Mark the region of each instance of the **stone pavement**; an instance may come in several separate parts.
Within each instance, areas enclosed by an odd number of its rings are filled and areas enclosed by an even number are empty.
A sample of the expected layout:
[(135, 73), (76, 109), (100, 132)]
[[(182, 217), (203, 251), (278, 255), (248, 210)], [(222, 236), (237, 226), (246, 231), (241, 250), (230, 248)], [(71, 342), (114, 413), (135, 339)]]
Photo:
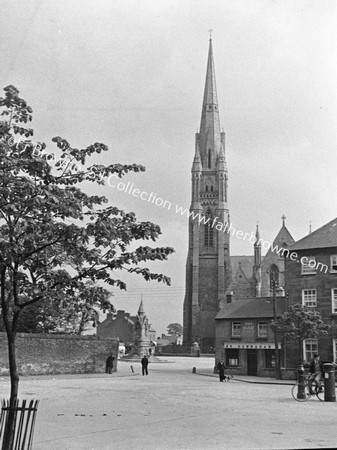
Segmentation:
[[(214, 359), (202, 358), (165, 358), (170, 362), (159, 364), (149, 364), (149, 376), (142, 376), (140, 364), (136, 363), (132, 374), (129, 362), (119, 361), (119, 369), (117, 374), (82, 375), (46, 377), (26, 377), (20, 379), (20, 398), (40, 398), (34, 437), (33, 450), (108, 450), (117, 448), (121, 450), (146, 449), (160, 450), (169, 449), (275, 449), (322, 448), (336, 447), (337, 404), (322, 402), (314, 398), (302, 403), (294, 401), (288, 384), (251, 383), (233, 380), (228, 383), (219, 383), (216, 375), (212, 374)], [(9, 380), (2, 378), (0, 385), (2, 398), (8, 396)], [(192, 373), (192, 367), (196, 367), (197, 374)], [(255, 381), (248, 378), (242, 381)]]

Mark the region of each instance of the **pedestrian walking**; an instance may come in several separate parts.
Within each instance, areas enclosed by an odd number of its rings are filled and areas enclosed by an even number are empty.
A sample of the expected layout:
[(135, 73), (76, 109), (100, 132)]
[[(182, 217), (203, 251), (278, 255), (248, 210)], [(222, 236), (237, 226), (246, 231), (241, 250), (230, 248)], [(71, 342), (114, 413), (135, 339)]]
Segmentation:
[(106, 373), (111, 374), (112, 372), (114, 359), (115, 359), (114, 355), (112, 353), (107, 357), (106, 362)]
[(217, 368), (219, 375), (219, 381), (222, 382), (224, 381), (225, 376), (225, 372), (226, 366), (225, 368), (224, 360), (222, 359), (218, 362), (217, 367)]
[(142, 374), (144, 377), (144, 374), (148, 375), (148, 366), (149, 362), (147, 356), (144, 354), (143, 358), (141, 360), (142, 370)]

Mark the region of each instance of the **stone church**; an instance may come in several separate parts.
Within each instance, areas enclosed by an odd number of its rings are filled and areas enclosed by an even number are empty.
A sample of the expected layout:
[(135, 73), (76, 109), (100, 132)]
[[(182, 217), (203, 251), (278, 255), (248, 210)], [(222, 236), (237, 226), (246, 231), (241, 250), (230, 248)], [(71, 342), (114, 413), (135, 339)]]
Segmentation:
[[(284, 262), (282, 257), (270, 249), (262, 258), (259, 230), (257, 226), (254, 247), (251, 256), (230, 256), (230, 238), (233, 232), (230, 222), (228, 199), (228, 172), (226, 163), (225, 132), (221, 132), (214, 65), (212, 42), (210, 37), (206, 77), (201, 116), (200, 129), (195, 136), (195, 152), (192, 168), (192, 197), (189, 222), (189, 241), (186, 268), (186, 281), (183, 324), (184, 344), (190, 345), (197, 340), (203, 352), (215, 347), (215, 317), (226, 303), (247, 298), (266, 296), (271, 293), (270, 268), (277, 271), (278, 286), (283, 287)], [(294, 242), (285, 225), (285, 218), (283, 215), (281, 228), (272, 245), (285, 248)]]

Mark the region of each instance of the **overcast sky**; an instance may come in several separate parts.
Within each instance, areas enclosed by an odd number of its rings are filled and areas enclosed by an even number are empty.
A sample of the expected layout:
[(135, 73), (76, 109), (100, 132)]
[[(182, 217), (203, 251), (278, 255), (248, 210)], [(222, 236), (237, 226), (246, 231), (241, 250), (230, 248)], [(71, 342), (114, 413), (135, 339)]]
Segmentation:
[[(35, 139), (50, 143), (53, 136), (60, 135), (76, 147), (84, 147), (99, 140), (111, 148), (103, 161), (110, 163), (139, 163), (146, 166), (146, 173), (128, 175), (123, 181), (131, 181), (141, 191), (152, 192), (172, 204), (172, 208), (162, 208), (108, 186), (97, 190), (118, 207), (136, 212), (139, 219), (153, 221), (161, 226), (163, 235), (157, 244), (173, 246), (177, 251), (168, 261), (150, 267), (172, 277), (172, 287), (142, 282), (136, 276), (130, 277), (127, 295), (115, 294), (114, 305), (135, 315), (142, 291), (145, 309), (157, 333), (163, 333), (170, 322), (182, 322), (188, 230), (188, 220), (175, 212), (175, 204), (189, 209), (191, 193), (190, 173), (194, 152), (194, 133), (199, 128), (208, 50), (209, 28), (213, 29), (213, 46), (221, 126), (226, 133), (226, 155), (229, 173), (229, 207), (233, 226), (244, 233), (254, 231), (258, 220), (262, 238), (272, 242), (281, 225), (281, 216), (285, 213), (287, 226), (296, 241), (308, 233), (310, 220), (314, 230), (336, 217), (337, 33), (337, 2), (333, 0), (153, 0), (149, 1), (113, 0), (1, 0), (0, 35), (1, 62), (0, 75), (2, 86), (14, 84), (34, 110)], [(252, 244), (233, 238), (231, 244), (231, 255), (252, 254)]]

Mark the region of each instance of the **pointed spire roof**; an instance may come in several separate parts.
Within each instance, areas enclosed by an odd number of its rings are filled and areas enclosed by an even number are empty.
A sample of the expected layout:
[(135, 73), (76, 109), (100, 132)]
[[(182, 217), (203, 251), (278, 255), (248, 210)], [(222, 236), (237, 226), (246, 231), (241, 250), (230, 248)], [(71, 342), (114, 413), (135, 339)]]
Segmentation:
[(138, 311), (138, 315), (146, 313), (144, 311), (143, 303), (143, 299), (141, 299), (140, 305)]
[(213, 161), (215, 162), (221, 147), (221, 139), (220, 124), (218, 108), (218, 104), (216, 84), (214, 64), (213, 54), (212, 39), (210, 38), (209, 43), (209, 47), (206, 77), (203, 100), (202, 111), (200, 126), (200, 153), (203, 162), (207, 160), (207, 154), (210, 149), (213, 156)]
[(218, 105), (215, 74), (213, 54), (212, 40), (210, 37), (209, 42), (209, 49), (207, 67), (205, 86), (204, 92), (203, 105)]
[(261, 247), (261, 242), (260, 240), (259, 227), (257, 223), (256, 228), (256, 234), (255, 236), (256, 240), (254, 246), (258, 246)]
[(192, 172), (202, 171), (202, 166), (200, 154), (198, 141), (196, 141), (195, 152), (195, 154), (192, 167)]
[(223, 143), (220, 148), (220, 150), (217, 165), (219, 170), (227, 171), (227, 167), (225, 155)]

